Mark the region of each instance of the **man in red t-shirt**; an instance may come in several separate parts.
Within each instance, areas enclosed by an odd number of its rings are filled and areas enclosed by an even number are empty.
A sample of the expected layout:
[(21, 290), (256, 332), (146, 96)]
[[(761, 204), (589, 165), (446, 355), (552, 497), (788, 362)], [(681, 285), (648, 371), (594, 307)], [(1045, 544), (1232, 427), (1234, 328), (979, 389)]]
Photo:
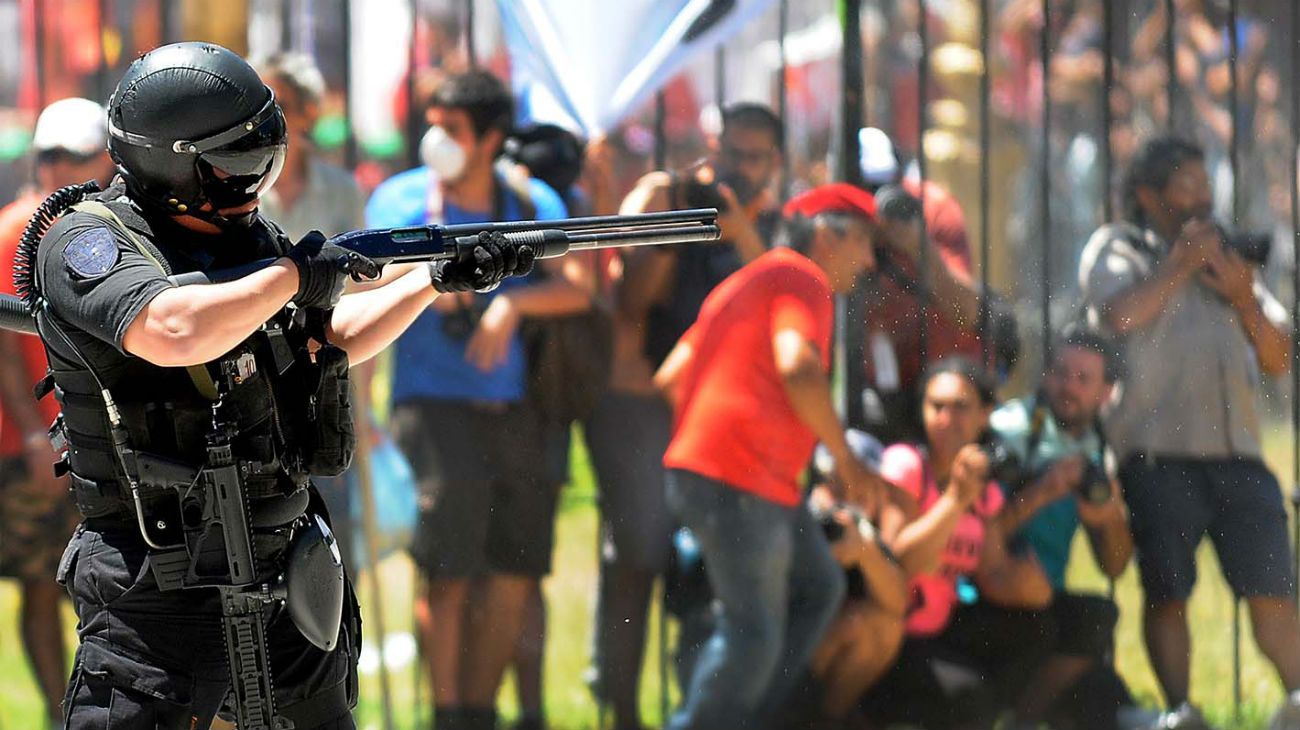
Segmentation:
[[(43, 346), (37, 337), (0, 330), (0, 353), (18, 353), (18, 357), (0, 357), (0, 415), (6, 427), (0, 431), (0, 576), (19, 579), (22, 593), (21, 634), (53, 726), (60, 726), (60, 705), (67, 679), (66, 653), (58, 603), (63, 590), (54, 581), (59, 559), (78, 518), (65, 479), (53, 476), (55, 456), (47, 432), (60, 407), (51, 395), (38, 402), (32, 396), (32, 386), (44, 376), (47, 365)], [(48, 106), (38, 118), (33, 139), (38, 190), (29, 191), (0, 211), (0, 292), (13, 294), (13, 262), (21, 233), (43, 198), (57, 188), (94, 179), (105, 185), (114, 170), (106, 148), (106, 113), (100, 105), (85, 99), (63, 99)]]
[[(875, 435), (886, 442), (922, 439), (917, 405), (920, 399), (915, 386), (926, 365), (947, 356), (960, 355), (978, 361), (983, 353), (979, 334), (980, 292), (971, 275), (971, 261), (964, 214), (956, 197), (936, 183), (904, 177), (891, 139), (876, 127), (859, 130), (860, 171), (865, 188), (880, 197), (882, 219), (890, 216), (892, 206), (886, 204), (886, 195), (900, 190), (921, 204), (929, 249), (924, 280), (929, 293), (929, 303), (923, 315), (919, 296), (920, 238), (905, 245), (890, 245), (872, 280), (864, 315), (864, 346), (866, 383), (879, 407), (876, 414), (867, 413)], [(994, 356), (1004, 361), (1015, 329), (1004, 321), (1010, 313), (997, 301), (991, 302), (990, 341)], [(921, 354), (921, 332), (926, 332), (925, 362)]]
[(875, 203), (871, 194), (843, 183), (818, 187), (791, 200), (784, 208), (784, 234), (789, 246), (770, 250), (723, 281), (704, 301), (697, 320), (666, 359), (654, 380), (675, 405), (673, 435), (664, 460), (669, 506), (697, 538), (720, 614), (716, 630), (697, 662), (682, 708), (666, 726), (672, 730), (755, 727), (784, 701), (844, 596), (843, 576), (819, 528), (800, 503), (799, 479), (818, 440), (826, 444), (839, 468), (840, 480), (858, 503), (871, 503), (883, 483), (851, 454), (833, 404), (828, 380), (834, 292), (849, 291), (859, 274), (874, 267)]

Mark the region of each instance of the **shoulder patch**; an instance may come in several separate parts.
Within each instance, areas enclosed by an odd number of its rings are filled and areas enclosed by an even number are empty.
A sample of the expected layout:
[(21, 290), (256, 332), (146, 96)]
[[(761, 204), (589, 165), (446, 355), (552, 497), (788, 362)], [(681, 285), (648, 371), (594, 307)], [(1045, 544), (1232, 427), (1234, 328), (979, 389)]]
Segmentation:
[(64, 249), (63, 256), (65, 264), (71, 271), (84, 278), (92, 278), (104, 275), (117, 264), (119, 256), (118, 242), (111, 231), (105, 227), (97, 227), (79, 233)]

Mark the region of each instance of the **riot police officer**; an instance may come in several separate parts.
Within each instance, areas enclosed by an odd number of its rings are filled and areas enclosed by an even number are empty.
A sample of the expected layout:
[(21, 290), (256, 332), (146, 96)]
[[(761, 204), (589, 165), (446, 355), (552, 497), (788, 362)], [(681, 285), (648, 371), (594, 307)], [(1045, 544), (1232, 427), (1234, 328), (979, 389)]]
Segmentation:
[[(63, 407), (51, 435), (66, 454), (56, 469), (70, 474), (77, 503), (85, 518), (66, 550), (57, 576), (72, 596), (79, 619), (80, 646), (65, 703), (68, 728), (206, 728), (232, 688), (230, 665), (242, 667), (231, 695), (237, 703), (273, 686), (275, 714), (299, 728), (351, 728), (360, 637), (355, 603), (330, 541), (326, 515), (308, 475), (341, 471), (349, 458), (351, 414), (346, 401), (346, 368), (380, 352), (442, 291), (490, 288), (506, 276), (528, 273), (533, 257), (513, 250), (497, 235), (482, 235), (470, 261), (405, 268), (364, 291), (342, 295), (346, 279), (376, 277), (375, 263), (311, 236), (291, 245), (275, 225), (258, 216), (258, 195), (276, 181), (286, 146), (285, 123), (270, 91), (241, 57), (214, 44), (187, 42), (160, 47), (131, 63), (109, 104), (110, 150), (120, 173), (108, 190), (64, 189), (49, 199), (33, 221), (20, 275), (51, 365), (48, 383)], [(223, 283), (177, 285), (174, 275), (222, 270), (270, 258), (274, 263)], [(246, 632), (269, 660), (270, 678), (248, 673), (246, 647), (222, 635)], [(252, 601), (241, 623), (223, 623), (236, 599)], [(317, 588), (295, 605), (294, 572)]]

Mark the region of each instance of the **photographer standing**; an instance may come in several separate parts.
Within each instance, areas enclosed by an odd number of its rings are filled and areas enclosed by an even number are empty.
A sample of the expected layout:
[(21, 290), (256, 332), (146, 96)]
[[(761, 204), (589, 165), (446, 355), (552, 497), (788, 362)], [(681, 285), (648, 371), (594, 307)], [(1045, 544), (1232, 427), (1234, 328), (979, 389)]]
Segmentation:
[[(860, 154), (859, 165), (864, 187), (877, 196), (882, 219), (918, 224), (923, 220), (925, 236), (892, 237), (878, 254), (879, 265), (873, 273), (865, 303), (865, 369), (869, 400), (878, 403), (877, 414), (867, 413), (874, 434), (886, 442), (922, 439), (917, 384), (927, 364), (955, 354), (977, 360), (981, 356), (979, 287), (972, 280), (965, 216), (957, 199), (935, 182), (905, 177), (892, 141), (882, 130), (870, 127), (859, 130)], [(1000, 370), (1008, 370), (1013, 363), (1019, 346), (1013, 314), (995, 298), (991, 298), (990, 350)], [(920, 295), (923, 283), (930, 296), (924, 307)], [(922, 354), (921, 331), (926, 333), (926, 353)]]
[(844, 595), (843, 577), (817, 524), (800, 503), (799, 478), (819, 438), (834, 458), (848, 499), (873, 506), (883, 483), (852, 454), (832, 402), (828, 376), (834, 293), (850, 290), (861, 271), (872, 268), (875, 203), (870, 194), (846, 184), (818, 187), (791, 200), (784, 210), (790, 247), (773, 249), (721, 283), (704, 302), (699, 317), (658, 370), (654, 381), (675, 406), (673, 435), (663, 462), (668, 471), (667, 498), (673, 512), (696, 535), (716, 604), (717, 627), (698, 660), (681, 709), (666, 725), (674, 730), (714, 730), (764, 727), (800, 677)]
[[(1008, 503), (996, 519), (1005, 534), (1014, 536), (1013, 545), (1030, 550), (1043, 567), (1055, 591), (1051, 611), (1057, 630), (1057, 647), (1025, 689), (1016, 708), (1017, 720), (1027, 727), (1037, 726), (1049, 711), (1089, 728), (1114, 727), (1119, 706), (1130, 702), (1121, 682), (1105, 662), (1112, 648), (1118, 610), (1113, 601), (1102, 596), (1068, 593), (1064, 583), (1074, 535), (1082, 524), (1100, 570), (1114, 580), (1125, 570), (1133, 550), (1126, 510), (1116, 482), (1105, 472), (1105, 445), (1099, 429), (1099, 412), (1112, 395), (1118, 376), (1117, 356), (1110, 343), (1099, 334), (1077, 329), (1067, 333), (1058, 341), (1038, 395), (1006, 403), (990, 416), (991, 433), (1016, 456), (1022, 483), (1003, 483)], [(1068, 704), (1064, 693), (1072, 689)]]
[[(559, 487), (546, 472), (542, 419), (526, 398), (526, 354), (519, 330), (523, 318), (567, 315), (590, 307), (589, 293), (579, 286), (585, 268), (577, 256), (538, 262), (549, 277), (517, 280), (488, 293), (460, 292), (435, 301), (396, 342), (392, 392), (394, 437), (415, 471), (421, 492), (421, 520), (410, 552), (428, 586), (417, 597), (417, 617), (430, 669), (438, 728), (493, 728), (496, 696), (504, 672), (515, 651), (528, 595), (550, 568)], [(378, 227), (562, 218), (567, 215), (559, 196), (539, 179), (513, 183), (494, 166), (513, 120), (513, 100), (504, 84), (485, 70), (474, 70), (446, 78), (434, 93), (425, 116), (432, 127), (419, 145), (424, 166), (395, 175), (376, 189), (367, 206), (367, 225)]]
[(718, 207), (722, 240), (715, 245), (686, 247), (648, 247), (630, 250), (622, 261), (622, 279), (615, 286), (613, 320), (614, 347), (610, 385), (584, 429), (600, 488), (601, 528), (601, 563), (594, 647), (592, 683), (600, 703), (610, 706), (618, 730), (639, 728), (638, 689), (651, 593), (655, 579), (669, 567), (674, 522), (663, 496), (662, 457), (669, 441), (671, 411), (651, 382), (652, 374), (695, 320), (706, 296), (723, 280), (767, 250), (779, 216), (778, 202), (769, 190), (781, 168), (783, 125), (769, 108), (755, 104), (736, 104), (724, 110), (722, 131), (710, 162), (688, 172), (655, 171), (643, 176), (621, 204), (621, 215), (699, 206)]
[(1251, 264), (1227, 243), (1222, 229), (1209, 219), (1212, 197), (1202, 149), (1175, 137), (1160, 137), (1147, 141), (1134, 156), (1123, 187), (1126, 221), (1101, 227), (1085, 246), (1079, 277), (1091, 320), (1121, 338), (1126, 350), (1126, 384), (1106, 424), (1106, 434), (1120, 464), (1119, 477), (1129, 508), (1146, 602), (1145, 633), (1148, 652), (1170, 709), (1161, 728), (1205, 727), (1199, 712), (1188, 703), (1190, 641), (1185, 606), (1196, 579), (1196, 549), (1205, 534), (1211, 537), (1225, 576), (1235, 595), (1246, 599), (1257, 644), (1277, 670), (1288, 695), (1273, 727), (1300, 727), (1300, 627), (1292, 602), (1295, 591), (1285, 513), (1278, 482), (1262, 461), (1256, 400), (1261, 373), (1284, 373), (1290, 356), (1284, 311), (1259, 281)]

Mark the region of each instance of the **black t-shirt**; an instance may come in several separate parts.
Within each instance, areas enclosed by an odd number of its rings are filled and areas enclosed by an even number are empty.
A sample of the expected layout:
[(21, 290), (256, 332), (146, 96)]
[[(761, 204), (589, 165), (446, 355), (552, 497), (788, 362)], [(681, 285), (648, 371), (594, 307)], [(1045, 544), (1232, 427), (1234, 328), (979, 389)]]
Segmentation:
[[(725, 240), (715, 244), (678, 247), (677, 262), (673, 275), (673, 292), (666, 303), (653, 307), (648, 315), (645, 354), (654, 368), (658, 368), (682, 336), (696, 320), (704, 300), (715, 287), (743, 266), (743, 261), (733, 245)], [(777, 211), (767, 211), (760, 215), (755, 224), (763, 241), (770, 242), (780, 218)]]

